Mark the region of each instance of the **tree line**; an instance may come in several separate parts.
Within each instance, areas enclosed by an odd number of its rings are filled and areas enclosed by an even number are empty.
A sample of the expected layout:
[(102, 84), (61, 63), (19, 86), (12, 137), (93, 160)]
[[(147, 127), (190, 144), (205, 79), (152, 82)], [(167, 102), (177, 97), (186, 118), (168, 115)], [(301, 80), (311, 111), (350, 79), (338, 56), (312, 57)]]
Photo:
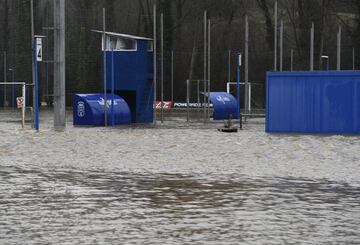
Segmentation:
[[(66, 78), (67, 100), (71, 102), (71, 94), (78, 92), (84, 93), (101, 91), (101, 37), (90, 30), (95, 29), (102, 29), (102, 8), (106, 8), (107, 31), (111, 31), (148, 37), (152, 37), (153, 19), (152, 6), (157, 3), (158, 13), (164, 13), (165, 67), (165, 99), (170, 100), (171, 52), (174, 51), (174, 95), (176, 101), (184, 101), (186, 94), (185, 79), (201, 79), (203, 75), (203, 12), (207, 9), (211, 24), (211, 68), (212, 90), (225, 91), (228, 75), (228, 57), (231, 50), (231, 59), (230, 80), (235, 80), (236, 53), (244, 52), (245, 15), (249, 20), (249, 80), (261, 84), (265, 84), (266, 72), (274, 69), (274, 0), (110, 0), (66, 0)], [(360, 1), (354, 0), (278, 0), (279, 11), (279, 19), (284, 21), (284, 70), (290, 70), (290, 50), (294, 51), (294, 70), (309, 70), (310, 29), (313, 22), (315, 27), (315, 69), (321, 69), (321, 55), (330, 56), (330, 65), (333, 70), (336, 66), (336, 36), (339, 25), (342, 25), (342, 69), (353, 69), (353, 50), (355, 50), (355, 67), (360, 66)], [(30, 0), (0, 0), (0, 44), (1, 58), (7, 52), (7, 68), (16, 69), (16, 80), (31, 82), (31, 63)], [(52, 72), (53, 36), (51, 28), (53, 24), (53, 0), (36, 0), (35, 5), (35, 33), (48, 36), (44, 42), (44, 59), (50, 62), (40, 64), (40, 89), (42, 98), (52, 94)], [(264, 85), (254, 89), (255, 98), (254, 103), (260, 107), (264, 104)], [(1, 70), (4, 75), (3, 59), (0, 59)], [(7, 70), (7, 79), (11, 80), (11, 74)]]

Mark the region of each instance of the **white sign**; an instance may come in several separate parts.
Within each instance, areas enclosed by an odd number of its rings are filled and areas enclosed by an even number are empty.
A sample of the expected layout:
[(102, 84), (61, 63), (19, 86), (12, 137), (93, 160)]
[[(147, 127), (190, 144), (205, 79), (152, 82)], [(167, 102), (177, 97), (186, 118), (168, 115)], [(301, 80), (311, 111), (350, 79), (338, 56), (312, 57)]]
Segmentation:
[[(105, 101), (104, 98), (101, 97), (100, 100), (97, 101), (99, 105), (103, 106), (105, 105)], [(106, 102), (107, 108), (110, 108), (112, 104), (112, 100), (107, 99), (107, 104)], [(118, 105), (118, 101), (120, 101), (118, 99), (114, 99), (113, 102), (114, 102), (113, 105), (116, 106)]]
[(78, 101), (77, 110), (78, 117), (84, 117), (85, 115), (85, 103), (81, 101), (79, 103)]
[[(207, 106), (207, 104), (205, 103), (189, 103), (189, 106), (191, 108), (201, 108)], [(172, 107), (177, 108), (187, 108), (188, 103), (187, 105), (187, 103), (174, 103), (174, 106)], [(213, 108), (213, 104), (210, 104), (210, 108)]]
[(24, 97), (17, 97), (16, 99), (17, 103), (17, 107), (19, 108), (23, 108), (24, 104)]
[(230, 102), (231, 100), (227, 97), (221, 96), (217, 96), (216, 99), (218, 102), (223, 102), (221, 103), (226, 104), (226, 102)]
[(36, 55), (37, 61), (41, 61), (40, 62), (43, 60), (42, 47), (42, 39), (40, 38), (36, 38)]

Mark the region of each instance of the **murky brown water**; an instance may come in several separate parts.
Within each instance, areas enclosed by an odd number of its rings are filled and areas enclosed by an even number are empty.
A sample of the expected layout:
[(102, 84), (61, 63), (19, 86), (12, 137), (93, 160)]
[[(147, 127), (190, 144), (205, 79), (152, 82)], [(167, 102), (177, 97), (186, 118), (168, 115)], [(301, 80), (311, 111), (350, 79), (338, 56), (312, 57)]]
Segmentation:
[(317, 244), (360, 244), (360, 143), (357, 137), (328, 136), (268, 135), (263, 132), (261, 124), (245, 125), (245, 131), (232, 135), (224, 135), (211, 128), (204, 129), (170, 125), (156, 129), (147, 128), (113, 129), (73, 128), (69, 126), (66, 132), (58, 133), (51, 130), (51, 117), (42, 116), (41, 133), (19, 129), (19, 125), (0, 123), (0, 244)]
[(201, 176), (154, 174), (138, 174), (115, 172), (66, 170), (54, 169), (37, 169), (10, 167), (0, 169), (0, 244), (36, 244), (43, 243), (66, 244), (86, 243), (139, 244), (286, 244), (304, 243), (311, 244), (358, 244), (360, 240), (359, 228), (360, 222), (360, 188), (343, 183), (318, 180), (283, 178), (247, 178), (241, 175), (227, 176)]

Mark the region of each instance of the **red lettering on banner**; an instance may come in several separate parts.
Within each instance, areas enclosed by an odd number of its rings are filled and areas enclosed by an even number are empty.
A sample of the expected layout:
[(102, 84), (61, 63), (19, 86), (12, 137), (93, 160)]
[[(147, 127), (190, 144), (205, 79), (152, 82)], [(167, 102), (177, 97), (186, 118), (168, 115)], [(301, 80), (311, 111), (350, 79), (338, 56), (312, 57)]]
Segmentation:
[[(164, 101), (163, 104), (163, 109), (171, 109), (172, 107), (172, 102), (170, 101)], [(161, 109), (161, 102), (157, 101), (156, 104), (156, 109)]]

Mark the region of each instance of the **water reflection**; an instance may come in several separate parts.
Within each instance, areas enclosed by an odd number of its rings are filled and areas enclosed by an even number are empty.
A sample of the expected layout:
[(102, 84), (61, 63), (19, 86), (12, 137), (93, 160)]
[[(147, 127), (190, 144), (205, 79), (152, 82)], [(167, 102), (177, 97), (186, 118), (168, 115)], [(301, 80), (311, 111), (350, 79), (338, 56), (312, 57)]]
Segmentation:
[(284, 178), (251, 178), (228, 176), (189, 176), (185, 175), (113, 173), (101, 171), (80, 171), (73, 169), (28, 169), (10, 167), (0, 169), (0, 244), (15, 243), (25, 244), (48, 243), (84, 243), (149, 244), (275, 244), (283, 243), (350, 244), (360, 242), (358, 230), (360, 223), (360, 187), (332, 181)]

